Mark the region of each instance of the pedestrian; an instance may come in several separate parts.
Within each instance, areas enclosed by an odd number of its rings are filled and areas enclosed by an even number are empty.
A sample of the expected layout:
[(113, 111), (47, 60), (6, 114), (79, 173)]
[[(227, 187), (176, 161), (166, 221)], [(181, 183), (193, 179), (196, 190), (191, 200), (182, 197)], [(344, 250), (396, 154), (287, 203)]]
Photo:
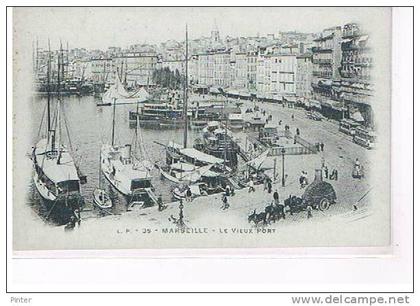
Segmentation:
[(223, 203), (221, 207), (222, 210), (225, 210), (229, 208), (229, 205), (228, 200), (226, 195), (225, 194), (222, 198), (222, 203)]
[(328, 173), (328, 168), (326, 165), (324, 169), (325, 177), (327, 180), (328, 178), (328, 177), (329, 171)]
[(282, 123), (282, 120), (279, 120), (278, 124), (279, 124), (280, 127)]
[(164, 210), (163, 202), (161, 193), (158, 197), (157, 201), (158, 207), (158, 211), (160, 211)]
[(191, 202), (192, 200), (192, 193), (190, 188), (188, 186), (186, 193), (186, 200), (187, 202)]
[(331, 173), (330, 178), (332, 180), (338, 180), (338, 171), (335, 169), (333, 169)]
[(324, 150), (324, 143), (321, 142), (320, 145), (321, 152), (325, 151)]
[(299, 179), (299, 182), (301, 186), (301, 188), (304, 188), (307, 184), (307, 178), (305, 170), (304, 172), (303, 170)]
[(231, 194), (230, 187), (228, 184), (225, 189), (225, 194), (228, 198)]
[(299, 178), (299, 183), (302, 189), (304, 187), (304, 183), (303, 182), (304, 179), (303, 174), (303, 170)]
[(277, 190), (275, 190), (274, 194), (273, 192), (273, 197), (275, 205), (278, 206), (279, 204), (279, 195)]
[(300, 131), (299, 128), (296, 128), (296, 135), (299, 136), (300, 135)]
[(76, 217), (75, 217), (77, 221), (78, 227), (80, 227), (81, 221), (81, 217), (80, 208), (76, 208), (74, 212)]
[(315, 143), (315, 145), (318, 153), (319, 151), (320, 153), (320, 143), (319, 142)]
[(266, 175), (264, 178), (264, 191), (268, 189), (268, 178)]
[(294, 121), (294, 114), (292, 114), (291, 117), (292, 121)]
[(304, 178), (304, 182), (305, 186), (308, 185), (308, 174), (305, 170), (303, 174)]
[(272, 184), (270, 179), (268, 179), (267, 187), (268, 189), (268, 193), (270, 194), (272, 190)]
[(310, 205), (308, 205), (306, 209), (307, 211), (307, 218), (309, 219), (313, 217), (312, 212), (312, 206)]
[(255, 192), (254, 183), (252, 179), (253, 178), (251, 178), (248, 184), (249, 187), (248, 192)]

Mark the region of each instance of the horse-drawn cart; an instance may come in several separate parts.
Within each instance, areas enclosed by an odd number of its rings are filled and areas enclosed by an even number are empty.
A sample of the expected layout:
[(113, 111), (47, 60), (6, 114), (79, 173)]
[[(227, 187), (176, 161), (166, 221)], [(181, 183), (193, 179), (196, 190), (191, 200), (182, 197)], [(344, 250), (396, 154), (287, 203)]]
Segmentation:
[(330, 205), (336, 202), (337, 197), (334, 189), (332, 185), (327, 182), (322, 180), (322, 174), (321, 170), (316, 170), (315, 174), (315, 178), (313, 182), (309, 185), (308, 185), (303, 194), (302, 197), (293, 196), (289, 196), (289, 198), (284, 201), (285, 206), (288, 206), (291, 213), (302, 211), (307, 209), (308, 205), (315, 209), (318, 209), (322, 211), (329, 209)]
[(284, 200), (284, 205), (275, 204), (271, 203), (263, 212), (257, 213), (256, 208), (248, 217), (248, 222), (253, 222), (256, 226), (263, 225), (263, 226), (279, 220), (282, 218), (285, 219), (285, 211), (289, 211), (291, 214), (303, 211), (307, 211), (308, 207), (322, 211), (328, 210), (331, 204), (335, 203), (337, 199), (336, 193), (333, 187), (329, 182), (323, 181), (321, 170), (317, 169), (315, 172), (315, 177), (313, 182), (307, 186), (302, 196), (303, 197), (294, 196), (290, 195), (287, 199)]

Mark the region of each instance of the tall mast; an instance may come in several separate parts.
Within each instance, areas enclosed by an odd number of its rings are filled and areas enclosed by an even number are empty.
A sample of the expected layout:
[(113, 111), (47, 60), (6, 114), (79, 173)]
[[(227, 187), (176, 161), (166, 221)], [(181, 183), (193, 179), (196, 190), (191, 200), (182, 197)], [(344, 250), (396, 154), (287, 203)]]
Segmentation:
[(188, 107), (188, 27), (186, 24), (186, 41), (185, 46), (186, 50), (185, 59), (185, 75), (184, 96), (184, 123), (184, 148), (187, 148), (188, 125), (188, 113), (187, 115)]
[(60, 141), (61, 143), (61, 120), (60, 116), (61, 108), (61, 93), (60, 88), (61, 86), (60, 81), (63, 80), (64, 75), (63, 60), (63, 53), (62, 44), (60, 40), (60, 50), (58, 58), (58, 70), (59, 72), (61, 68), (61, 80), (60, 77), (60, 72), (58, 75), (58, 89), (57, 110), (57, 119), (55, 131), (57, 140), (57, 148), (59, 156), (58, 160), (57, 158), (57, 163), (61, 162), (60, 161), (61, 147)]
[(50, 45), (50, 41), (48, 38), (48, 54), (47, 73), (47, 132), (50, 132), (51, 128), (51, 124), (50, 107), (50, 84), (51, 64), (51, 54)]
[[(224, 138), (224, 166), (226, 166), (227, 156), (227, 143), (228, 145), (227, 138), (227, 131), (228, 117), (226, 109), (225, 111), (226, 100), (224, 100), (223, 105), (223, 112), (225, 117), (225, 121)], [(221, 120), (223, 118), (222, 116)]]
[(69, 44), (67, 40), (66, 45), (66, 77), (69, 78)]
[(114, 96), (113, 101), (113, 114), (112, 131), (112, 147), (114, 147), (115, 131), (115, 119), (116, 103), (116, 99)]
[(36, 40), (36, 52), (35, 50), (36, 56), (36, 61), (35, 65), (36, 75), (38, 78), (39, 68), (39, 52), (38, 41), (38, 37)]

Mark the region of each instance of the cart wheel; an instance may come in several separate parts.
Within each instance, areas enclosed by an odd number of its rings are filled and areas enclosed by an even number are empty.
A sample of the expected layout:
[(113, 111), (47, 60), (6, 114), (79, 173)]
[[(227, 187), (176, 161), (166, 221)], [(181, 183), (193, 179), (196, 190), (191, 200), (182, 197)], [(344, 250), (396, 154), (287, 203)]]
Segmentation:
[(326, 198), (322, 198), (319, 203), (319, 210), (322, 211), (328, 210), (330, 206), (330, 201)]

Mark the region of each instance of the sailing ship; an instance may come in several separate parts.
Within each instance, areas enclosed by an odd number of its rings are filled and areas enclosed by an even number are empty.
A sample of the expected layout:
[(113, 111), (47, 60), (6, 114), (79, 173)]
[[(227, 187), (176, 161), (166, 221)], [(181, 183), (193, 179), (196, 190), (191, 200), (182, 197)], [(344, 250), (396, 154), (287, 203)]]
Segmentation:
[[(64, 224), (68, 222), (71, 216), (78, 217), (75, 213), (76, 208), (80, 211), (83, 204), (83, 199), (80, 193), (80, 184), (85, 182), (86, 177), (82, 175), (79, 169), (73, 160), (71, 143), (67, 125), (67, 121), (63, 112), (60, 92), (59, 89), (55, 105), (55, 109), (52, 113), (52, 97), (48, 90), (47, 97), (47, 116), (46, 133), (41, 137), (41, 128), (38, 136), (39, 140), (33, 148), (31, 157), (34, 169), (33, 182), (39, 194), (49, 210), (46, 216), (47, 220), (52, 213), (58, 222)], [(60, 78), (62, 74), (62, 50), (58, 56), (58, 66), (57, 77), (58, 88), (60, 88)], [(49, 89), (51, 70), (51, 53), (49, 50), (47, 73), (47, 88)], [(64, 143), (63, 126), (64, 124), (70, 146), (70, 151)], [(42, 128), (43, 122), (40, 123)]]
[[(134, 150), (132, 150), (132, 144), (118, 145), (115, 144), (115, 113), (117, 100), (114, 96), (113, 101), (112, 132), (112, 139), (111, 144), (103, 144), (101, 150), (101, 170), (104, 176), (115, 189), (124, 196), (129, 204), (140, 202), (146, 205), (152, 205), (157, 199), (154, 193), (154, 189), (151, 181), (152, 179), (150, 172), (153, 166), (145, 158), (146, 155), (143, 142), (139, 141), (138, 124), (136, 126), (134, 141)], [(140, 149), (141, 151), (142, 159), (137, 158), (135, 153)], [(137, 98), (137, 105), (142, 101)]]
[(118, 73), (115, 73), (115, 79), (114, 84), (103, 94), (102, 99), (102, 103), (97, 105), (104, 106), (106, 105), (111, 106), (114, 102), (117, 104), (135, 104), (139, 102), (146, 102), (149, 98), (149, 94), (144, 87), (142, 87), (132, 92), (128, 92), (125, 88), (120, 79)]

